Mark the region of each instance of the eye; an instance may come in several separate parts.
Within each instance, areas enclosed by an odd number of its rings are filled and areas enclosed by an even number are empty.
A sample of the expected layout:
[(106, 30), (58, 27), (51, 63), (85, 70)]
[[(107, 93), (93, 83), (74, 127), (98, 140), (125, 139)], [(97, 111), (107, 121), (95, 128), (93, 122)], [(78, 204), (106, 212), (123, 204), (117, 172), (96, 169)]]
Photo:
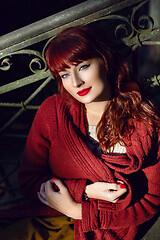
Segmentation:
[(83, 64), (85, 65), (80, 66), (79, 70), (83, 70), (89, 67), (91, 65), (89, 64)]
[(69, 75), (70, 74), (66, 73), (59, 76), (63, 79), (66, 79)]

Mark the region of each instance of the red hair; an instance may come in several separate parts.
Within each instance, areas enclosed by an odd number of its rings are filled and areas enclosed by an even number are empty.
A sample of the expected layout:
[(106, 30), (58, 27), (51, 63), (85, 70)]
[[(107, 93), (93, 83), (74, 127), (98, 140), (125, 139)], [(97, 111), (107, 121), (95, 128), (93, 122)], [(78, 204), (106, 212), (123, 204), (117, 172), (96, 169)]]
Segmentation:
[(148, 101), (144, 101), (141, 94), (135, 78), (130, 73), (127, 62), (118, 54), (118, 52), (101, 30), (92, 26), (76, 26), (64, 30), (51, 40), (46, 52), (46, 60), (49, 68), (52, 73), (58, 80), (59, 89), (61, 95), (65, 95), (65, 98), (72, 99), (72, 98), (63, 87), (59, 73), (59, 71), (65, 70), (70, 65), (79, 63), (82, 61), (93, 58), (99, 58), (103, 60), (105, 71), (106, 69), (107, 80), (109, 80), (114, 93), (113, 98), (108, 105), (100, 121), (97, 126), (97, 134), (101, 147), (105, 153), (112, 146), (119, 142), (123, 143), (123, 138), (131, 135), (134, 130), (134, 120), (138, 121), (142, 120), (144, 123), (152, 125), (159, 125), (159, 118), (156, 114), (153, 105)]

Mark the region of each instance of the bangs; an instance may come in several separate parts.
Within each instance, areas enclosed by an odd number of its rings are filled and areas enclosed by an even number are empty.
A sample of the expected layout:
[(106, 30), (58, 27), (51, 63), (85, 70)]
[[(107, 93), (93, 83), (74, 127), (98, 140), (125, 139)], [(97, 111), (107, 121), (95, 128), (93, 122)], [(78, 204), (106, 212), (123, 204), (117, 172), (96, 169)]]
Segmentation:
[(70, 67), (70, 65), (77, 64), (88, 59), (96, 57), (99, 57), (99, 54), (91, 44), (85, 39), (81, 36), (81, 38), (76, 36), (73, 36), (69, 37), (69, 36), (62, 39), (59, 41), (55, 41), (56, 39), (57, 38), (53, 39), (54, 43), (49, 46), (49, 53), (48, 55), (46, 51), (46, 59), (49, 66), (53, 74), (58, 75), (58, 72), (65, 70), (65, 69)]

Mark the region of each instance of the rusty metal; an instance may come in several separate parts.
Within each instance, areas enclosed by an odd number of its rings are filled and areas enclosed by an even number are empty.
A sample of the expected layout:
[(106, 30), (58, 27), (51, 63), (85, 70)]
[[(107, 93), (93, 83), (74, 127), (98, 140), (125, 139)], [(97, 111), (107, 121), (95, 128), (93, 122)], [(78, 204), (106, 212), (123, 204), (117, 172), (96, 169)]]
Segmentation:
[(86, 24), (94, 21), (100, 19), (100, 18), (118, 11), (125, 8), (129, 7), (136, 3), (143, 2), (143, 0), (97, 0), (89, 0), (78, 5), (70, 8), (63, 11), (41, 20), (22, 28), (0, 37), (0, 56), (4, 55), (4, 56), (10, 53), (29, 46), (42, 41), (48, 39), (59, 32), (63, 29), (70, 26), (77, 25)]

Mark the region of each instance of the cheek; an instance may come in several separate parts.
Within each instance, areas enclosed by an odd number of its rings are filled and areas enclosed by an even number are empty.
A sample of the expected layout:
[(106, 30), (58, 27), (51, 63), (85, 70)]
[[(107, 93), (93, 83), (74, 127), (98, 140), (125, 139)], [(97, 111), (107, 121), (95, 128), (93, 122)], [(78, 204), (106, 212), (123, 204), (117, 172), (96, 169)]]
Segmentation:
[(70, 93), (70, 89), (67, 87), (63, 85), (64, 89), (68, 92)]
[(69, 87), (69, 85), (63, 81), (62, 80), (62, 84), (65, 90), (68, 91)]
[(105, 79), (100, 76), (98, 75), (100, 74), (97, 74), (97, 78), (95, 78), (95, 82), (98, 88), (99, 85), (100, 88), (106, 85), (106, 83)]
[(74, 94), (73, 90), (70, 84), (63, 84), (64, 89), (71, 95), (73, 96)]

